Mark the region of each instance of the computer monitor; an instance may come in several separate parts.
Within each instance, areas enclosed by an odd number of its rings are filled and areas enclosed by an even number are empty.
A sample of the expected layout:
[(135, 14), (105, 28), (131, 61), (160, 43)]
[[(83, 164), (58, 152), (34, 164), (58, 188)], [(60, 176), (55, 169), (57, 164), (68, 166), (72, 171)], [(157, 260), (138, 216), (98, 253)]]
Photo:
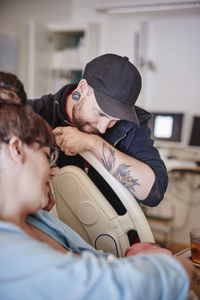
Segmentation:
[(200, 116), (194, 116), (193, 119), (192, 125), (190, 138), (189, 141), (189, 146), (196, 146), (200, 147)]
[(178, 113), (156, 112), (152, 112), (153, 117), (151, 121), (150, 119), (149, 126), (151, 129), (152, 134), (152, 138), (157, 141), (174, 142), (181, 142), (182, 129), (183, 119), (183, 113)]

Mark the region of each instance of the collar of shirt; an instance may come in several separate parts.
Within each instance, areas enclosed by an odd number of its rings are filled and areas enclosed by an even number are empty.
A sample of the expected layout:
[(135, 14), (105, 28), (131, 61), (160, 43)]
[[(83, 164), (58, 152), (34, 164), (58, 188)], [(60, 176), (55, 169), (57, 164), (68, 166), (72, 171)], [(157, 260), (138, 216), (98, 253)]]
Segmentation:
[[(74, 125), (74, 123), (70, 116), (69, 115), (68, 111), (67, 110), (67, 102), (66, 100), (65, 109), (65, 110), (67, 114), (69, 120), (72, 125)], [(68, 97), (71, 93), (72, 95), (72, 92), (75, 90), (72, 90), (68, 92), (67, 95)]]

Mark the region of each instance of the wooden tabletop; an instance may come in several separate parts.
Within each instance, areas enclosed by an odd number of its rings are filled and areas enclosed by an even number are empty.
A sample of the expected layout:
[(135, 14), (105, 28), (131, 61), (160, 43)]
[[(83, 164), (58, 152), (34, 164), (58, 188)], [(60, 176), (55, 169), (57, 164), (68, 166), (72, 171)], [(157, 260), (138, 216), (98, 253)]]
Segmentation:
[(197, 168), (175, 168), (170, 171), (174, 172), (176, 171), (183, 172), (198, 173), (200, 173), (200, 166), (195, 167)]

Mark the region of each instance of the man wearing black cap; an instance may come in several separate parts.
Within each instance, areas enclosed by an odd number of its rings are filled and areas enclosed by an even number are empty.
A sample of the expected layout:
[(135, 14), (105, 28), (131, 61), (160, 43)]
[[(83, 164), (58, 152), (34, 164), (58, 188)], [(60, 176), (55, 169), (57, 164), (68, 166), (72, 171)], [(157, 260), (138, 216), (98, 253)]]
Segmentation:
[[(158, 152), (153, 146), (153, 142), (150, 137), (150, 130), (147, 126), (148, 120), (152, 117), (149, 113), (134, 105), (137, 99), (141, 89), (141, 77), (135, 66), (129, 61), (127, 57), (123, 57), (113, 54), (105, 54), (94, 59), (87, 64), (83, 73), (83, 77), (78, 84), (70, 84), (65, 86), (54, 95), (49, 94), (39, 99), (30, 102), (36, 112), (45, 118), (54, 129), (58, 146), (62, 149), (58, 162), (59, 167), (70, 164), (77, 165), (84, 169), (85, 167), (85, 161), (77, 154), (86, 151), (91, 151), (114, 176), (131, 191), (138, 201), (149, 206), (156, 206), (162, 199), (167, 186), (168, 180), (166, 169), (164, 164)], [(125, 209), (111, 189), (92, 167), (89, 167), (88, 173), (91, 178), (100, 189), (118, 213), (125, 214)]]

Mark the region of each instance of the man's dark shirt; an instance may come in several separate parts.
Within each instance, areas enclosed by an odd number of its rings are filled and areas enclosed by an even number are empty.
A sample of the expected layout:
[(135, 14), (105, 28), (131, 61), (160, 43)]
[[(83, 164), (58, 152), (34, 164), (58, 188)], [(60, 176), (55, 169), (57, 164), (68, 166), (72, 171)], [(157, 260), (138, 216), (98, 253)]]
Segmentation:
[[(141, 201), (137, 199), (140, 202), (148, 206), (157, 206), (162, 199), (168, 184), (168, 178), (166, 168), (157, 150), (153, 145), (153, 141), (151, 138), (151, 133), (148, 127), (148, 120), (152, 117), (149, 113), (135, 105), (136, 112), (140, 123), (140, 127), (133, 123), (121, 120), (116, 123), (112, 128), (108, 129), (102, 137), (120, 151), (143, 162), (151, 167), (155, 174), (155, 181), (147, 198)], [(36, 112), (42, 116), (53, 128), (63, 126), (70, 126), (70, 122), (65, 109), (67, 94), (76, 88), (78, 84), (71, 84), (64, 87), (55, 94), (54, 95), (50, 94), (44, 96), (39, 99), (29, 100), (30, 104)], [(92, 180), (98, 187), (114, 208), (122, 216), (126, 211), (123, 205), (116, 195), (100, 175), (90, 166), (88, 170), (88, 174)], [(66, 156), (61, 150), (57, 164), (60, 168), (66, 165), (75, 165), (85, 169), (85, 161), (80, 155), (72, 156)]]

